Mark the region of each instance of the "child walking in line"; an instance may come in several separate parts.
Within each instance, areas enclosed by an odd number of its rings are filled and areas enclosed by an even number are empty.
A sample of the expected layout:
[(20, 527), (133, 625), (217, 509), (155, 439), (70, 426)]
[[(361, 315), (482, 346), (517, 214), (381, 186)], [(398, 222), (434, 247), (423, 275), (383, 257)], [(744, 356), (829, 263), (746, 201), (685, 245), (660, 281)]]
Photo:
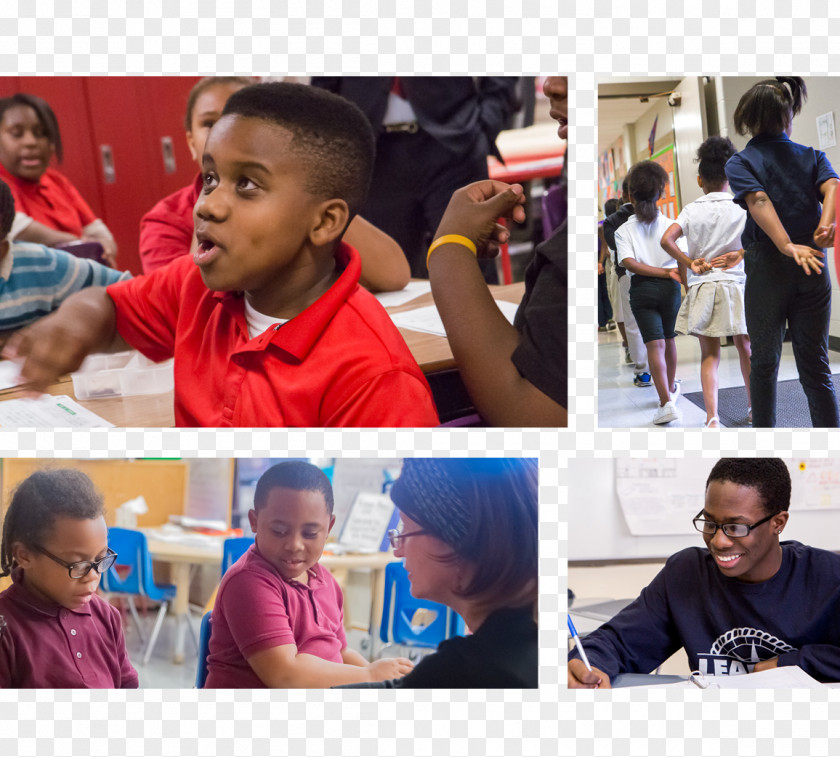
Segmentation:
[(632, 275), (630, 286), (630, 304), (647, 350), (649, 368), (660, 402), (653, 419), (653, 424), (665, 424), (681, 418), (675, 403), (679, 393), (679, 385), (675, 378), (677, 358), (674, 327), (680, 304), (680, 290), (677, 262), (661, 248), (660, 239), (671, 222), (656, 206), (669, 178), (663, 167), (651, 161), (642, 161), (631, 168), (628, 178), (629, 191), (634, 213), (615, 233), (618, 262)]
[(785, 327), (789, 327), (795, 361), (814, 427), (838, 427), (838, 411), (828, 357), (828, 336), (831, 294), (830, 278), (823, 274), (823, 248), (833, 243), (835, 231), (835, 194), (838, 177), (823, 152), (791, 141), (792, 119), (799, 112), (808, 92), (801, 77), (778, 77), (757, 83), (743, 95), (733, 115), (736, 131), (753, 136), (744, 149), (729, 160), (725, 168), (736, 203), (749, 211), (741, 244), (745, 250), (745, 290), (746, 323), (752, 346), (750, 385), (754, 427), (774, 427), (776, 422), (776, 385)]
[[(732, 336), (739, 355), (741, 371), (747, 391), (747, 417), (751, 412), (749, 399), (750, 361), (750, 343), (744, 313), (744, 270), (741, 238), (746, 219), (746, 212), (731, 200), (724, 166), (737, 150), (728, 138), (715, 136), (707, 139), (697, 150), (698, 172), (697, 181), (704, 193), (703, 197), (685, 206), (674, 223), (666, 230), (661, 240), (661, 247), (684, 267), (687, 293), (677, 317), (676, 329), (678, 333), (696, 335), (699, 341), (701, 352), (701, 381), (707, 417), (704, 428), (719, 428), (718, 407), (718, 369), (720, 361), (720, 338)], [(688, 253), (684, 253), (675, 243), (682, 235), (687, 239)]]

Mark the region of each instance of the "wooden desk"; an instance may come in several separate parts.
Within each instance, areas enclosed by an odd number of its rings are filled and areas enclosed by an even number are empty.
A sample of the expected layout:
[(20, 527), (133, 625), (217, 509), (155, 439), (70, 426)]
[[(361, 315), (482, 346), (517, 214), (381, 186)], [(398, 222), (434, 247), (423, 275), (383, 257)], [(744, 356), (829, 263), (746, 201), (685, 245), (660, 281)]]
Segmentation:
[[(105, 398), (88, 400), (77, 400), (82, 406), (119, 427), (169, 428), (175, 425), (172, 391), (160, 394)], [(428, 375), (454, 369), (455, 363), (446, 337), (404, 329), (399, 330), (424, 373)], [(524, 282), (505, 286), (491, 286), (490, 289), (496, 299), (517, 303), (521, 301), (524, 291)], [(386, 309), (391, 313), (402, 312), (434, 304), (431, 292), (403, 305)], [(66, 395), (75, 399), (71, 377), (67, 376), (46, 390), (52, 395)], [(23, 389), (13, 388), (0, 391), (0, 402), (25, 396)]]

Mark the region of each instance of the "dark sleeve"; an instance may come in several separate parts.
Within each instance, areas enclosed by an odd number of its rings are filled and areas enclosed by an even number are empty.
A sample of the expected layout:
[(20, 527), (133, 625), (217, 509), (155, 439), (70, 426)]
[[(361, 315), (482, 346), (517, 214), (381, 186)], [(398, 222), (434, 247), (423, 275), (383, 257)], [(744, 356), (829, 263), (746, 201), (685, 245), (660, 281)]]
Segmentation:
[(730, 188), (734, 195), (733, 201), (747, 211), (746, 195), (753, 192), (766, 191), (764, 186), (760, 183), (758, 177), (754, 174), (749, 165), (739, 153), (730, 158), (725, 167), (726, 176), (730, 184)]
[[(582, 642), (591, 665), (607, 674), (611, 680), (621, 673), (650, 673), (682, 646), (671, 617), (666, 589), (670, 561), (641, 593), (637, 599), (609, 621), (587, 636)], [(579, 659), (580, 655), (576, 648), (569, 653), (569, 659)]]
[(519, 77), (481, 77), (478, 84), (480, 115), (480, 121), (491, 145), (495, 142), (498, 133), (508, 126), (510, 119), (516, 109), (516, 89)]
[(615, 220), (611, 214), (610, 216), (603, 221), (602, 230), (605, 241), (610, 250), (614, 251), (616, 250), (615, 241), (615, 230), (616, 232)]
[(342, 77), (334, 77), (316, 76), (311, 78), (311, 85), (327, 90), (336, 94), (340, 94)]
[(802, 646), (800, 649), (778, 655), (778, 666), (799, 666), (807, 673), (821, 682), (840, 682), (840, 646), (828, 644), (810, 644)]
[(816, 174), (817, 176), (815, 188), (817, 191), (817, 196), (820, 197), (819, 190), (820, 186), (825, 182), (833, 178), (837, 179), (838, 176), (824, 152), (818, 150), (815, 151), (816, 157)]
[(526, 273), (526, 293), (516, 315), (515, 326), (520, 331), (520, 340), (511, 358), (519, 373), (541, 391), (563, 407), (568, 407), (567, 375), (568, 371), (568, 360), (567, 309), (568, 303), (566, 229), (565, 223), (545, 245), (558, 245), (546, 261), (532, 261), (534, 268)]
[(15, 668), (14, 666), (15, 654), (14, 643), (5, 621), (2, 615), (0, 615), (0, 690), (6, 689), (15, 688), (14, 673)]
[(464, 677), (469, 678), (469, 672), (464, 670), (464, 659), (456, 653), (457, 640), (452, 638), (449, 642), (456, 641), (456, 644), (444, 643), (438, 647), (438, 651), (423, 658), (409, 674), (395, 682), (395, 687), (402, 688), (464, 688)]

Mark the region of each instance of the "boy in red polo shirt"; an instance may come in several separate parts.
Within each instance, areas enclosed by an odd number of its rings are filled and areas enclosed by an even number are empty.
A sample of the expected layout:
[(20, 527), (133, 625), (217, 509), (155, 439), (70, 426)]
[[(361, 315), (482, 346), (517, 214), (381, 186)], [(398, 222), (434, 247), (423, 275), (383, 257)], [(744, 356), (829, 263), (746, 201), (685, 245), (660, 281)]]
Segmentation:
[(119, 612), (95, 593), (102, 573), (110, 569), (117, 557), (108, 547), (108, 533), (104, 517), (103, 498), (86, 475), (74, 469), (36, 471), (18, 486), (6, 513), (0, 547), (0, 576), (12, 575), (13, 585), (0, 594), (0, 688), (138, 688), (138, 675), (129, 660), (125, 645)]
[(318, 563), (334, 520), (332, 487), (326, 475), (315, 466), (299, 460), (274, 465), (258, 481), (249, 518), (256, 540), (255, 545), (227, 571), (221, 583), (212, 616), (212, 632), (209, 646), (207, 688), (323, 688), (341, 684), (389, 680), (404, 675), (414, 667), (406, 658), (384, 659), (369, 664), (361, 655), (347, 648), (343, 624), (343, 594), (333, 576)]
[(198, 250), (145, 277), (70, 298), (56, 314), (14, 337), (4, 353), (22, 360), (22, 377), (40, 389), (77, 367), (88, 353), (132, 346), (157, 362), (175, 356), (175, 418), (179, 426), (350, 426), (363, 427), (432, 426), (439, 423), (429, 387), (401, 336), (380, 304), (359, 286), (359, 254), (339, 239), (367, 193), (373, 158), (373, 136), (364, 115), (347, 101), (316, 88), (277, 82), (246, 87), (231, 96), (207, 140), (203, 160), (203, 189), (194, 211)]

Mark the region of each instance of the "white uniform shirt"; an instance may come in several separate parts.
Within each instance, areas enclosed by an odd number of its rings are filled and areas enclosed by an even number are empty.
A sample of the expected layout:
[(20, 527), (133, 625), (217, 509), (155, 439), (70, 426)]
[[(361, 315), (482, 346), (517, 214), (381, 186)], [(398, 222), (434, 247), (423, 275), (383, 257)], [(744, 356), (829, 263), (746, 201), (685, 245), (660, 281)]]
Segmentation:
[[(677, 261), (668, 254), (661, 246), (660, 241), (665, 230), (674, 222), (660, 212), (655, 220), (650, 223), (641, 223), (635, 213), (616, 231), (615, 236), (618, 260), (624, 265), (622, 261), (631, 258), (650, 266), (661, 268), (677, 268)], [(684, 245), (680, 239), (677, 244), (684, 250)], [(628, 268), (628, 274), (633, 274)]]
[[(687, 245), (688, 255), (692, 260), (703, 259), (709, 260), (723, 253), (741, 249), (741, 239), (747, 216), (746, 211), (737, 205), (730, 194), (725, 192), (711, 192), (701, 197), (683, 208), (676, 221), (682, 229)], [(716, 269), (706, 274), (696, 275), (688, 268), (688, 286), (718, 280), (735, 280), (743, 282), (745, 278), (743, 260), (739, 265), (727, 271)]]

